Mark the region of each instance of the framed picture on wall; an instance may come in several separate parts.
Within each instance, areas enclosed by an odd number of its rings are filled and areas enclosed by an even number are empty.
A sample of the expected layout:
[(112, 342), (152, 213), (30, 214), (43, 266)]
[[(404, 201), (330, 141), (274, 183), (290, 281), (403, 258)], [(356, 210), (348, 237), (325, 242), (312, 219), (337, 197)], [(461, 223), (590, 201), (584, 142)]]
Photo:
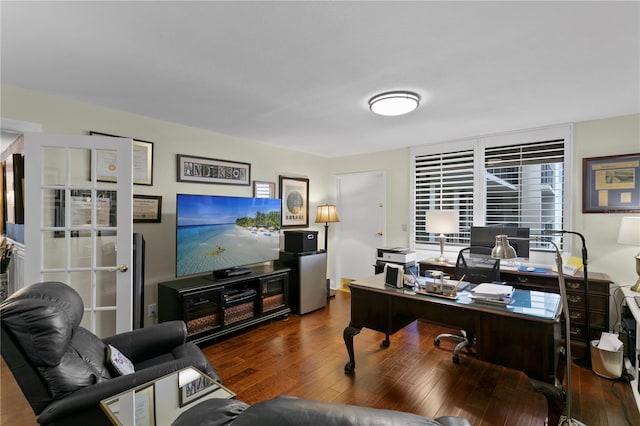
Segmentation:
[(251, 166), (249, 163), (202, 157), (177, 154), (177, 182), (189, 182), (213, 184), (240, 185), (249, 186), (251, 181)]
[[(154, 143), (131, 138), (133, 142), (133, 157), (132, 161), (133, 171), (133, 184), (153, 186), (153, 163)], [(108, 151), (98, 151), (96, 164), (98, 168), (97, 175), (98, 180), (102, 181), (117, 182), (117, 165), (115, 159), (115, 153)], [(92, 131), (89, 131), (90, 135), (112, 137), (123, 137), (114, 135)]]
[(583, 213), (640, 213), (640, 153), (632, 154), (587, 158), (583, 158)]
[(279, 182), (281, 205), (281, 228), (308, 227), (309, 223), (309, 179), (292, 177), (279, 176)]
[(161, 218), (162, 196), (141, 195), (135, 194), (133, 196), (133, 223), (161, 223)]

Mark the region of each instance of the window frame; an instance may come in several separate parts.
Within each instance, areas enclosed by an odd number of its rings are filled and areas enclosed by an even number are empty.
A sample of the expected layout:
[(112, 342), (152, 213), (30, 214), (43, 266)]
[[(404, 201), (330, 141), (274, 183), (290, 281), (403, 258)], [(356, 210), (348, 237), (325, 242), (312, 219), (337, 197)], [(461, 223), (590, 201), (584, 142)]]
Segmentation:
[[(563, 191), (562, 210), (564, 229), (571, 229), (571, 215), (573, 200), (573, 161), (572, 156), (573, 148), (573, 127), (570, 123), (561, 125), (481, 136), (411, 147), (410, 151), (409, 162), (411, 184), (410, 197), (410, 228), (411, 232), (410, 243), (411, 249), (416, 250), (434, 251), (438, 249), (438, 242), (418, 243), (416, 236), (416, 198), (417, 192), (416, 157), (468, 150), (474, 150), (473, 217), (473, 226), (483, 226), (485, 222), (486, 207), (485, 196), (486, 191), (485, 176), (485, 149), (495, 147), (524, 144), (557, 139), (564, 140)], [(554, 236), (554, 242), (560, 242), (563, 251), (571, 251), (571, 239), (565, 239), (561, 236)], [(447, 242), (446, 247), (459, 249), (465, 245), (453, 242)], [(533, 252), (547, 252), (550, 250), (531, 247)]]

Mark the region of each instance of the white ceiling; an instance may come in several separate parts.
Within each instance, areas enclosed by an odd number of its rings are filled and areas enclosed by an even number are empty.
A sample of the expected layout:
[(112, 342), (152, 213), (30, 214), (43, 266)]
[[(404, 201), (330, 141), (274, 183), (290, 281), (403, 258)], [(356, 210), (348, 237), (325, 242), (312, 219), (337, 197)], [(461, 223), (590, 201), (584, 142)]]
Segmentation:
[[(1, 83), (287, 148), (332, 157), (386, 150), (487, 134), (640, 112), (640, 2), (327, 2), (204, 2), (21, 2), (1, 1)], [(369, 112), (367, 101), (373, 94), (394, 89), (417, 91), (423, 99), (420, 109), (401, 117), (380, 117)]]

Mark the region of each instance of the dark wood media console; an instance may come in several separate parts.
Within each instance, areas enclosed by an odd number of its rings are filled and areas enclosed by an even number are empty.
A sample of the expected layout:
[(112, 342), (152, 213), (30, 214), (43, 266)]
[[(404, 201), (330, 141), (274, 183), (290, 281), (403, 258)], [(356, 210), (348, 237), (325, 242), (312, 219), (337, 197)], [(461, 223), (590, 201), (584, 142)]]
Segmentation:
[(249, 274), (219, 279), (210, 274), (196, 276), (164, 282), (158, 284), (158, 321), (183, 320), (187, 326), (188, 335), (187, 340), (199, 344), (232, 332), (278, 317), (284, 317), (291, 311), (289, 305), (289, 268), (277, 267), (265, 264), (248, 268)]

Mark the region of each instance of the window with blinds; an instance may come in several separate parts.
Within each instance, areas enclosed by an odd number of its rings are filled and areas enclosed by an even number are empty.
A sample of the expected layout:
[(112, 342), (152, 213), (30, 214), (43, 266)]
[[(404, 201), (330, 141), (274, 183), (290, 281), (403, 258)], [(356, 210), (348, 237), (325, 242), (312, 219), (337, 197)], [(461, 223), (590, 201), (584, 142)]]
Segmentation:
[[(490, 226), (495, 225), (525, 227), (530, 229), (530, 235), (542, 235), (546, 229), (563, 229), (564, 140), (548, 141), (498, 147), (486, 148), (484, 152), (485, 198), (485, 225)], [(549, 248), (547, 243), (531, 242), (531, 248)]]
[[(425, 232), (425, 210), (459, 210), (459, 234), (446, 234), (448, 244), (469, 246), (471, 226), (509, 226), (530, 228), (530, 235), (544, 235), (544, 231), (550, 229), (563, 229), (565, 219), (564, 210), (564, 196), (568, 194), (565, 179), (568, 143), (570, 139), (570, 126), (534, 131), (494, 136), (436, 146), (428, 146), (412, 149), (411, 157), (414, 182), (414, 235), (417, 248), (428, 248), (432, 244), (438, 244), (437, 234)], [(548, 242), (531, 241), (530, 248), (541, 250), (553, 248)], [(562, 237), (554, 236), (552, 240), (562, 248)]]
[(473, 222), (474, 170), (474, 149), (455, 152), (415, 156), (415, 229), (416, 243), (437, 243), (437, 234), (425, 232), (425, 211), (432, 210), (459, 210), (460, 234), (447, 234), (447, 241), (468, 245), (471, 226)]

